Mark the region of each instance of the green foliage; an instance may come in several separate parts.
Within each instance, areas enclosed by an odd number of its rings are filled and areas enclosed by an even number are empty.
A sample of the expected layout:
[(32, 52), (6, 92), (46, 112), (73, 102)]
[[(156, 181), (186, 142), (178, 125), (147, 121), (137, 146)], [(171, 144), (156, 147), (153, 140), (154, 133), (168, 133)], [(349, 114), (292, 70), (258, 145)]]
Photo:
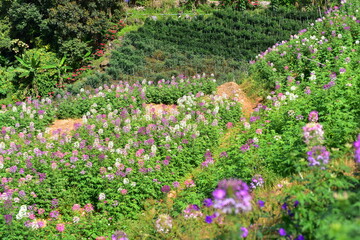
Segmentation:
[[(280, 201), (281, 204), (286, 204), (282, 212), (282, 226), (287, 230), (288, 234), (296, 236), (301, 234), (307, 239), (313, 238), (316, 239), (340, 239), (358, 236), (360, 230), (356, 227), (358, 223), (357, 217), (360, 211), (359, 200), (359, 180), (344, 174), (344, 169), (331, 169), (327, 171), (319, 169), (313, 169), (303, 177), (298, 176), (294, 177), (290, 182), (296, 182), (296, 186), (286, 190), (283, 197)], [(345, 224), (348, 224), (345, 231), (339, 228)]]
[(5, 97), (9, 94), (14, 90), (14, 87), (12, 82), (14, 77), (14, 73), (8, 68), (0, 68), (0, 99)]
[(68, 60), (69, 65), (75, 68), (81, 66), (85, 55), (89, 52), (91, 52), (91, 47), (86, 43), (77, 38), (75, 38), (64, 42), (63, 43), (60, 47), (60, 52), (68, 57), (67, 62)]
[(105, 84), (109, 84), (110, 83), (110, 79), (109, 75), (102, 73), (97, 72), (93, 75), (89, 76), (86, 80), (84, 84), (93, 88), (96, 88), (100, 86)]
[(9, 49), (11, 45), (10, 40), (11, 42), (10, 33), (10, 26), (8, 22), (8, 19), (4, 19), (6, 20), (0, 20), (0, 54), (3, 49), (3, 48), (8, 49)]
[(166, 81), (163, 79), (154, 84), (150, 84), (150, 85), (146, 87), (146, 97), (148, 103), (163, 104), (176, 104), (178, 99), (186, 95), (193, 94), (200, 92), (202, 92), (205, 94), (209, 94), (213, 93), (216, 89), (217, 85), (215, 79), (200, 78), (196, 81), (192, 81), (188, 79), (178, 79), (174, 78)]
[(41, 49), (33, 49), (27, 51), (22, 57), (22, 58), (15, 56), (19, 63), (18, 67), (14, 69), (14, 72), (18, 73), (17, 77), (15, 78), (13, 83), (19, 91), (21, 98), (31, 95), (40, 96), (47, 96), (49, 92), (53, 90), (57, 81), (53, 76), (56, 72), (53, 70), (55, 61), (57, 60), (55, 54), (50, 52), (46, 52)]
[(15, 39), (18, 38), (25, 42), (29, 44), (33, 44), (36, 37), (39, 37), (41, 33), (40, 30), (43, 18), (43, 15), (39, 11), (35, 3), (21, 3), (21, 1), (14, 1), (11, 6), (6, 15), (9, 18), (11, 27), (11, 38)]
[(323, 9), (325, 9), (331, 6), (332, 5), (339, 5), (341, 1), (337, 0), (301, 0), (303, 1), (295, 0), (272, 0), (271, 3), (270, 7), (274, 9), (281, 7), (293, 8), (294, 7), (301, 8), (308, 7), (306, 8), (316, 7), (320, 7)]
[(116, 79), (123, 78), (157, 80), (162, 76), (167, 78), (171, 77), (171, 72), (175, 71), (187, 75), (193, 75), (204, 72), (213, 73), (217, 76), (221, 75), (225, 79), (229, 78), (223, 72), (233, 73), (234, 78), (240, 75), (239, 70), (246, 68), (244, 62), (252, 58), (260, 51), (264, 51), (271, 45), (287, 37), (303, 27), (310, 19), (314, 19), (318, 15), (314, 12), (302, 12), (294, 11), (290, 12), (280, 11), (276, 12), (268, 11), (257, 14), (236, 11), (228, 9), (214, 12), (210, 17), (196, 16), (190, 20), (180, 18), (176, 19), (171, 18), (155, 21), (151, 19), (147, 19), (144, 25), (135, 32), (131, 32), (125, 36), (122, 46), (113, 51), (108, 71), (109, 75)]
[(243, 11), (249, 9), (254, 9), (258, 7), (258, 1), (244, 0), (221, 0), (219, 4), (222, 8), (231, 8), (238, 11)]

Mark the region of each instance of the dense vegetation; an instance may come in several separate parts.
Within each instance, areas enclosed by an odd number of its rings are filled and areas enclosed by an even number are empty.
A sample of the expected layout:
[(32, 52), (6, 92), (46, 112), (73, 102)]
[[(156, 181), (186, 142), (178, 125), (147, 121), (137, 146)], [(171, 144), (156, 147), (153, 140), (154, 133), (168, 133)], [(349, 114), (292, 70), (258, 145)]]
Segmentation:
[[(305, 28), (301, 28), (288, 39), (265, 49), (250, 61), (249, 76), (246, 83), (265, 97), (249, 118), (244, 117), (238, 99), (214, 95), (216, 81), (211, 77), (196, 75), (191, 78), (182, 75), (164, 80), (118, 81), (112, 84), (109, 76), (100, 73), (87, 80), (95, 86), (106, 80), (105, 85), (91, 89), (80, 88), (74, 93), (57, 94), (53, 97), (38, 99), (31, 98), (2, 106), (0, 113), (1, 128), (0, 137), (0, 239), (242, 239), (355, 239), (359, 236), (360, 184), (358, 175), (360, 160), (360, 111), (358, 104), (360, 93), (360, 52), (359, 2), (350, 0), (328, 10), (326, 14)], [(34, 56), (42, 54), (42, 59), (56, 59), (63, 67), (62, 60), (53, 53), (31, 49), (27, 59), (44, 76), (58, 75), (60, 69), (48, 68)], [(75, 124), (74, 131), (65, 132), (60, 129), (50, 132), (45, 129), (55, 118), (82, 117), (82, 123)], [(39, 80), (30, 83), (29, 92), (47, 81), (36, 78), (38, 71), (33, 68), (23, 68), (16, 73)], [(145, 42), (141, 48), (135, 45), (144, 39), (125, 40), (124, 48), (133, 53), (153, 44)], [(148, 21), (141, 31), (130, 34), (129, 38), (145, 33), (159, 22)], [(172, 42), (175, 51), (182, 45)], [(177, 104), (154, 106), (149, 103)], [(160, 24), (178, 22), (173, 20), (166, 20)], [(120, 55), (121, 50), (117, 49), (112, 56)], [(198, 48), (188, 43), (194, 53)], [(163, 45), (170, 49), (170, 43)], [(11, 73), (4, 71), (4, 77)], [(233, 54), (224, 50), (223, 54)]]
[(120, 20), (122, 9), (118, 1), (109, 0), (105, 1), (74, 1), (64, 0), (30, 1), (22, 0), (10, 1), (6, 0), (0, 2), (0, 73), (7, 72), (0, 75), (0, 99), (7, 97), (12, 100), (23, 100), (26, 96), (46, 97), (58, 87), (63, 85), (66, 71), (84, 66), (91, 57), (91, 53), (111, 37), (124, 26)]
[(285, 9), (276, 11), (266, 10), (260, 13), (240, 12), (229, 9), (215, 11), (210, 17), (196, 16), (190, 20), (169, 18), (165, 20), (156, 20), (149, 18), (139, 30), (128, 34), (119, 48), (112, 52), (112, 57), (107, 72), (113, 79), (121, 79), (125, 78), (136, 79), (146, 78), (150, 80), (158, 80), (180, 74), (191, 75), (201, 72), (212, 72), (223, 80), (244, 74), (248, 60), (254, 58), (258, 52), (264, 51), (270, 46), (283, 39), (287, 38), (298, 30), (304, 28), (312, 20), (316, 19), (317, 15), (316, 11), (306, 12)]

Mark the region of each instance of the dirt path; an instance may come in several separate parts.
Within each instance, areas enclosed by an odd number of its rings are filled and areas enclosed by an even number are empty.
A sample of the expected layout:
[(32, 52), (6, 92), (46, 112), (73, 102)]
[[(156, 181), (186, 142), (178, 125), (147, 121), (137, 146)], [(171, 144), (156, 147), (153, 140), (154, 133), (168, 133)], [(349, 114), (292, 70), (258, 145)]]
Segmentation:
[(242, 111), (245, 117), (249, 117), (253, 111), (253, 109), (257, 106), (257, 102), (250, 99), (247, 96), (242, 90), (240, 86), (234, 82), (228, 82), (224, 84), (223, 84), (217, 88), (217, 94), (223, 96), (221, 95), (225, 95), (232, 99), (235, 99), (242, 104)]
[(61, 133), (68, 133), (73, 130), (74, 130), (75, 126), (75, 124), (82, 124), (82, 119), (62, 119), (60, 120), (58, 119), (54, 121), (53, 125), (52, 125), (47, 128), (47, 132), (51, 135), (54, 133), (60, 134)]

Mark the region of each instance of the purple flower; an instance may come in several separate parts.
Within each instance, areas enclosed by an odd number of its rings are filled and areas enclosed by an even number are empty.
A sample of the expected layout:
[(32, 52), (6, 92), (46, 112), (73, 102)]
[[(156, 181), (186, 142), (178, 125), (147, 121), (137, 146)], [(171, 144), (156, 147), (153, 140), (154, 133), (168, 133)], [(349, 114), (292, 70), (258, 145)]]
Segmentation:
[(265, 206), (265, 202), (261, 200), (257, 200), (259, 201), (257, 202), (259, 207), (261, 208)]
[(161, 189), (161, 190), (163, 193), (167, 193), (170, 192), (171, 189), (169, 185), (164, 185)]
[(318, 120), (318, 112), (316, 111), (311, 111), (309, 114), (308, 118), (310, 122), (317, 122)]
[(12, 173), (16, 173), (18, 167), (15, 165), (11, 167), (10, 166), (9, 171)]
[(58, 218), (59, 216), (59, 211), (55, 210), (56, 211), (51, 211), (49, 215), (50, 215), (51, 218)]
[(346, 72), (346, 69), (344, 68), (340, 68), (339, 70), (340, 74), (342, 74)]
[(226, 151), (222, 152), (221, 152), (219, 157), (221, 158), (224, 157), (228, 157), (228, 155)]
[(327, 151), (325, 146), (316, 146), (312, 147), (311, 151), (307, 152), (309, 164), (309, 166), (324, 165), (328, 164), (330, 156), (330, 153)]
[(5, 213), (4, 217), (6, 224), (11, 224), (13, 217), (12, 215), (6, 214)]
[(203, 202), (204, 206), (209, 207), (213, 205), (213, 201), (209, 198), (205, 199)]
[(298, 236), (293, 240), (305, 240), (304, 236), (302, 235), (300, 235)]
[(264, 181), (261, 175), (260, 174), (256, 174), (252, 179), (252, 182), (250, 184), (250, 188), (255, 189), (258, 187), (262, 187), (264, 185)]
[(200, 216), (200, 217), (204, 215), (202, 213), (200, 210), (199, 206), (195, 204), (191, 204), (193, 205), (189, 205), (183, 212), (184, 212), (184, 217), (187, 218), (196, 218)]
[(237, 213), (251, 210), (251, 200), (252, 198), (250, 194), (248, 185), (240, 180), (234, 179), (225, 180), (220, 181), (217, 188), (213, 193), (214, 198), (215, 198), (213, 207), (220, 210), (224, 213), (233, 213), (238, 214)]
[(53, 199), (51, 202), (52, 208), (56, 208), (57, 207), (59, 202), (58, 199)]
[(303, 129), (304, 140), (307, 145), (312, 146), (319, 144), (322, 144), (324, 139), (323, 134), (324, 136), (324, 132), (322, 128), (322, 125), (317, 123), (308, 123)]
[(212, 223), (213, 220), (212, 216), (206, 216), (205, 218), (205, 222), (209, 224)]
[(128, 240), (127, 235), (125, 232), (121, 231), (117, 231), (112, 235), (111, 240)]
[(214, 190), (212, 194), (215, 199), (219, 200), (223, 199), (226, 195), (226, 192), (222, 189), (217, 189), (215, 190)]
[(180, 183), (176, 181), (174, 182), (173, 183), (174, 188), (178, 188), (180, 185)]
[(286, 232), (285, 229), (281, 228), (278, 230), (279, 235), (282, 236), (286, 236)]
[(241, 227), (240, 229), (242, 233), (241, 232), (241, 237), (244, 238), (246, 238), (248, 235), (248, 229), (244, 227)]

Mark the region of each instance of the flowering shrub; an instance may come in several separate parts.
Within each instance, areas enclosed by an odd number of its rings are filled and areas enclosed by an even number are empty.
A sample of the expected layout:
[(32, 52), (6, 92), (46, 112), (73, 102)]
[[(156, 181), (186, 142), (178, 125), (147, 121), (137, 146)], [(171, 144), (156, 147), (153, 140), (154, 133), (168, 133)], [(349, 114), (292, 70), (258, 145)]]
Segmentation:
[[(180, 98), (176, 109), (170, 112), (164, 111), (158, 113), (145, 109), (147, 84), (121, 82), (117, 85), (105, 86), (95, 89), (93, 93), (83, 91), (77, 96), (58, 96), (58, 115), (64, 114), (84, 114), (82, 124), (76, 124), (74, 132), (64, 133), (58, 130), (51, 132), (49, 137), (45, 137), (44, 131), (31, 124), (29, 128), (10, 126), (3, 129), (0, 141), (0, 169), (2, 176), (0, 204), (6, 207), (0, 212), (4, 217), (4, 228), (0, 232), (6, 232), (8, 227), (16, 226), (25, 231), (36, 228), (38, 236), (72, 233), (79, 226), (96, 220), (102, 216), (108, 217), (100, 222), (99, 228), (113, 221), (119, 221), (123, 216), (130, 217), (138, 213), (143, 207), (143, 200), (150, 198), (160, 198), (179, 185), (178, 181), (195, 167), (200, 166), (204, 159), (205, 150), (217, 145), (219, 137), (229, 120), (235, 122), (241, 113), (241, 106), (235, 101), (212, 95), (205, 97), (202, 92)], [(31, 115), (34, 108), (39, 119), (39, 128), (47, 122), (41, 116), (45, 115), (51, 101), (45, 100), (17, 104)], [(170, 231), (169, 223), (163, 225), (160, 219), (158, 226), (165, 232)], [(191, 179), (183, 183), (190, 188), (196, 185)], [(82, 237), (88, 234), (87, 227), (79, 233)], [(74, 109), (74, 113), (64, 112), (70, 105)], [(3, 112), (17, 112), (9, 106)], [(108, 235), (113, 234), (114, 229), (105, 228)], [(189, 212), (189, 216), (197, 213)], [(230, 112), (230, 117), (224, 115)], [(27, 134), (35, 131), (37, 134)]]
[[(55, 110), (52, 106), (53, 102), (50, 98), (44, 98), (40, 100), (28, 98), (25, 102), (16, 102), (13, 106), (13, 104), (6, 105), (2, 105), (0, 112), (0, 120), (2, 124), (3, 130), (3, 134), (6, 135), (7, 130), (3, 128), (8, 127), (14, 129), (12, 131), (16, 130), (16, 131), (25, 133), (28, 132), (35, 134), (39, 132), (35, 130), (45, 130), (45, 127), (49, 125), (54, 120), (54, 116)], [(14, 132), (10, 133), (14, 135)]]

